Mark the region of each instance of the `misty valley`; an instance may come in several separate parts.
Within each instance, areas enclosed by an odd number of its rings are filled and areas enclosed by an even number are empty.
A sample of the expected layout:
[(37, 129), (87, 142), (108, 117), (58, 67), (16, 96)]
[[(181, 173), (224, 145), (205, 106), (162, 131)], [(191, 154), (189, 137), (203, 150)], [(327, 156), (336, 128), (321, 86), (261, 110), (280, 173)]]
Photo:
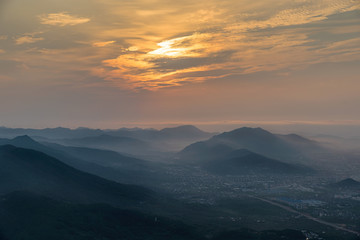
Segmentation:
[(0, 240), (46, 240), (50, 239), (103, 240), (128, 239), (133, 240), (151, 239), (199, 240), (360, 240), (360, 143), (331, 136), (301, 136), (293, 133), (277, 134), (261, 128), (242, 127), (226, 132), (205, 132), (193, 126), (185, 125), (160, 130), (149, 128), (94, 129), (86, 128), (69, 129), (63, 128), (29, 129), (0, 127)]

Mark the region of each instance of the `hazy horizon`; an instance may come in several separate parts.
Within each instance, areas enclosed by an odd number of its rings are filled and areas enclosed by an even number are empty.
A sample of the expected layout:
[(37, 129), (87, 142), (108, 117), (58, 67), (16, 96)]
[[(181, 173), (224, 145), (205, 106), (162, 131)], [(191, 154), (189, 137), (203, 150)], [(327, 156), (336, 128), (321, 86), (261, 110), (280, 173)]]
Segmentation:
[(82, 125), (74, 126), (75, 125), (67, 126), (62, 125), (58, 126), (54, 125), (38, 127), (26, 126), (10, 126), (0, 125), (0, 127), (11, 128), (36, 129), (55, 128), (61, 127), (62, 128), (76, 129), (80, 128), (99, 129), (105, 130), (127, 128), (155, 129), (160, 130), (164, 128), (172, 128), (187, 125), (191, 125), (196, 127), (203, 131), (218, 133), (231, 131), (238, 128), (247, 127), (255, 128), (259, 127), (274, 133), (283, 134), (289, 134), (293, 133), (302, 135), (306, 137), (314, 137), (324, 135), (347, 138), (360, 138), (360, 124), (355, 123), (345, 124), (326, 122), (313, 123), (285, 122), (272, 122), (250, 121), (234, 121), (232, 122), (225, 122), (221, 123), (217, 122), (185, 122), (163, 123), (125, 123), (115, 124), (108, 126), (103, 126), (99, 125), (93, 126), (86, 126)]

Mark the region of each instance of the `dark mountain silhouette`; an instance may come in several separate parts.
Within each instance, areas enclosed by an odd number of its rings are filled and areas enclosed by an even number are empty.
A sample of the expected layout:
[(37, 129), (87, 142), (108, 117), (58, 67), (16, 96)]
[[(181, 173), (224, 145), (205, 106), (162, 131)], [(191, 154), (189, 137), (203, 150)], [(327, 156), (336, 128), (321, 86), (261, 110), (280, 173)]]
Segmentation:
[(245, 148), (257, 153), (267, 155), (272, 157), (288, 155), (292, 155), (291, 156), (299, 154), (296, 148), (293, 147), (288, 143), (279, 137), (261, 128), (249, 128), (245, 127), (234, 130), (230, 132), (226, 132), (215, 136), (209, 141), (213, 141), (223, 143), (238, 149), (241, 148)]
[(115, 181), (124, 183), (153, 185), (155, 181), (161, 181), (161, 171), (163, 167), (161, 163), (156, 163), (147, 161), (132, 157), (126, 156), (117, 152), (106, 150), (81, 147), (73, 147), (46, 143), (47, 150), (44, 150), (44, 152), (59, 159), (60, 160), (65, 163), (80, 170), (87, 172)]
[(299, 135), (295, 134), (280, 135), (278, 134), (277, 136), (282, 139), (286, 141), (287, 143), (291, 145), (298, 150), (305, 152), (309, 154), (313, 153), (317, 153), (328, 152), (329, 150), (324, 148), (321, 144), (313, 140), (308, 139)]
[(165, 128), (161, 130), (152, 129), (132, 128), (110, 129), (104, 130), (98, 129), (82, 128), (72, 129), (59, 127), (57, 128), (35, 129), (12, 128), (0, 127), (0, 136), (13, 137), (21, 135), (25, 135), (42, 137), (56, 139), (64, 139), (79, 138), (94, 137), (102, 135), (109, 135), (121, 137), (127, 137), (140, 139), (163, 138), (175, 138), (179, 139), (184, 138), (188, 139), (201, 138), (207, 138), (213, 135), (212, 133), (205, 132), (192, 125), (184, 125), (180, 126), (171, 128)]
[(206, 141), (195, 143), (190, 145), (185, 148), (178, 154), (179, 158), (193, 161), (199, 159), (204, 159), (208, 158), (210, 152), (218, 152), (213, 150), (215, 148), (222, 148), (221, 154), (225, 154), (237, 149), (247, 149), (251, 151), (268, 157), (282, 160), (286, 162), (299, 162), (310, 161), (308, 155), (316, 150), (323, 151), (323, 149), (317, 146), (315, 142), (306, 139), (297, 135), (277, 135), (260, 128), (252, 128), (244, 127), (228, 132), (223, 133), (215, 136)]
[(224, 175), (239, 175), (244, 174), (248, 175), (255, 174), (263, 174), (267, 175), (276, 174), (300, 174), (309, 173), (313, 171), (305, 167), (292, 164), (286, 163), (257, 154), (245, 149), (241, 149), (232, 152), (224, 157), (206, 162), (203, 163), (202, 166), (209, 171), (217, 174)]
[(205, 141), (203, 142), (198, 142), (190, 145), (181, 151), (178, 155), (179, 158), (183, 161), (196, 164), (200, 162), (214, 159), (219, 158), (221, 158), (235, 150), (235, 148), (223, 143), (216, 143), (212, 141)]
[(167, 139), (167, 140), (172, 139), (182, 140), (187, 139), (202, 139), (207, 138), (213, 135), (212, 133), (205, 132), (192, 125), (184, 125), (176, 127), (169, 128), (165, 128), (160, 130), (152, 129), (148, 129), (134, 128), (132, 129), (124, 128), (116, 130), (103, 130), (108, 134), (114, 136), (128, 137), (147, 141), (150, 140), (152, 141), (155, 140), (157, 141)]
[(342, 190), (356, 190), (360, 191), (360, 182), (357, 181), (351, 178), (346, 178), (348, 179), (345, 179), (336, 183), (330, 185), (331, 188)]
[[(28, 135), (37, 139), (56, 143), (79, 146), (94, 147), (106, 147), (109, 149), (119, 151), (124, 151), (133, 154), (140, 150), (146, 153), (153, 151), (178, 151), (191, 143), (209, 138), (215, 134), (205, 132), (191, 125), (186, 125), (172, 128), (165, 128), (161, 130), (151, 129), (132, 128), (110, 129), (105, 130), (84, 128), (71, 129), (65, 128), (29, 129), (23, 129), (21, 128), (15, 129), (0, 127), (0, 136), (11, 138), (21, 135)], [(87, 144), (92, 144), (91, 146)]]
[(151, 179), (155, 179), (159, 180), (159, 174), (154, 173), (160, 170), (161, 166), (158, 164), (127, 156), (114, 151), (81, 147), (72, 147), (51, 143), (40, 143), (27, 136), (22, 136), (11, 139), (0, 139), (0, 145), (8, 144), (16, 146), (40, 151), (46, 154), (56, 158), (62, 162), (77, 169), (115, 181), (132, 184), (147, 183)]
[(152, 147), (154, 151), (160, 151), (165, 152), (174, 151), (178, 151), (191, 143), (202, 140), (207, 139), (215, 134), (202, 131), (194, 126), (190, 125), (181, 126), (172, 128), (165, 128), (161, 130), (147, 129), (134, 129), (136, 130), (121, 129), (117, 131), (109, 131), (108, 134), (119, 136), (129, 137), (142, 140), (148, 143)]
[(121, 144), (125, 143), (136, 144), (145, 144), (139, 140), (133, 138), (127, 137), (123, 137), (113, 136), (106, 134), (102, 134), (102, 135), (90, 137), (81, 138), (73, 139), (68, 139), (68, 141), (71, 141), (75, 143), (88, 144)]
[(111, 240), (123, 239), (140, 240), (144, 239), (151, 240), (166, 240), (170, 238), (177, 240), (198, 240), (202, 239), (193, 227), (190, 227), (180, 222), (157, 216), (150, 215), (135, 211), (117, 209), (108, 205), (101, 204), (83, 205), (67, 203), (53, 200), (49, 198), (40, 196), (26, 192), (15, 192), (1, 197), (0, 206), (0, 231), (4, 234), (4, 239), (13, 240), (23, 239), (30, 240), (62, 240), (66, 239), (81, 240), (98, 240), (102, 239)]
[(18, 136), (12, 139), (0, 139), (0, 145), (13, 145), (19, 147), (27, 148), (32, 149), (39, 149), (37, 150), (43, 149), (46, 147), (44, 146), (27, 135), (22, 135), (24, 136)]
[(150, 145), (145, 142), (134, 138), (126, 137), (113, 136), (106, 134), (102, 134), (102, 135), (90, 137), (70, 139), (64, 139), (60, 141), (66, 145), (77, 146), (94, 147), (98, 148), (114, 150), (121, 152), (130, 153), (136, 151), (142, 152), (150, 149)]
[(213, 134), (205, 132), (192, 125), (185, 125), (181, 126), (172, 128), (165, 128), (163, 129), (158, 132), (160, 137), (167, 138), (186, 139), (192, 139), (207, 138), (212, 136)]
[(49, 143), (51, 144), (46, 144), (46, 147), (56, 150), (60, 151), (65, 154), (87, 162), (95, 163), (95, 164), (104, 166), (115, 167), (133, 168), (140, 167), (148, 167), (149, 163), (147, 161), (132, 157), (124, 155), (114, 151), (108, 150), (99, 149), (83, 147), (77, 147), (65, 146), (58, 144), (53, 144)]
[(0, 127), (0, 135), (8, 138), (12, 138), (16, 136), (23, 135), (36, 136), (50, 138), (58, 139), (67, 138), (78, 138), (91, 136), (95, 136), (99, 135), (103, 133), (103, 130), (97, 129), (82, 128), (72, 129), (60, 127), (55, 128), (35, 129), (13, 128)]
[(126, 166), (130, 167), (146, 165), (146, 161), (124, 155), (114, 151), (98, 149), (82, 147), (70, 147), (52, 143), (46, 143), (42, 144), (34, 140), (30, 137), (26, 135), (22, 136), (18, 136), (13, 139), (0, 139), (0, 145), (13, 145), (17, 147), (26, 148), (35, 150), (42, 151), (47, 154), (57, 158), (70, 158), (68, 157), (76, 158), (83, 161), (95, 163), (99, 165), (110, 166)]
[(61, 199), (83, 202), (106, 202), (119, 205), (131, 205), (152, 198), (152, 192), (146, 188), (135, 186), (116, 183), (75, 169), (50, 156), (38, 151), (16, 147), (11, 145), (0, 146), (0, 194), (6, 194), (13, 191), (24, 190), (49, 196)]

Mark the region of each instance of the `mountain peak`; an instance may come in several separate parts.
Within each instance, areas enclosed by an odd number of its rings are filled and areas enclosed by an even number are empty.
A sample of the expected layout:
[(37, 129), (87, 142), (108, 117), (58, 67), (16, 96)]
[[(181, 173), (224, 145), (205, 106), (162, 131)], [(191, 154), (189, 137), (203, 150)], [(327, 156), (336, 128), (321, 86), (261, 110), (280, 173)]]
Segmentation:
[(43, 147), (43, 145), (38, 142), (34, 140), (30, 137), (27, 135), (21, 135), (23, 136), (18, 136), (8, 141), (8, 144), (13, 145), (17, 147), (29, 148), (36, 149), (42, 149)]
[(38, 142), (37, 142), (30, 137), (31, 136), (25, 135), (21, 135), (23, 136), (18, 136), (12, 139), (11, 142), (18, 143), (28, 144), (29, 143), (34, 144), (34, 143), (38, 144)]
[(242, 132), (246, 133), (244, 132), (255, 133), (271, 133), (267, 131), (262, 128), (258, 127), (257, 128), (247, 127), (241, 127), (243, 128), (238, 128), (230, 132)]
[(212, 134), (203, 131), (196, 127), (192, 125), (181, 125), (183, 126), (179, 126), (171, 128), (165, 128), (159, 131), (163, 136), (171, 137), (190, 138), (201, 138), (208, 137)]
[(184, 131), (189, 132), (187, 131), (198, 132), (204, 132), (202, 131), (198, 128), (192, 125), (182, 125), (180, 126), (179, 126), (171, 128), (165, 128), (159, 131), (165, 132), (170, 131)]
[(242, 127), (231, 131), (229, 132), (225, 132), (219, 135), (215, 136), (215, 138), (232, 138), (230, 139), (239, 138), (261, 138), (259, 139), (273, 138), (276, 136), (275, 135), (261, 128)]
[(331, 184), (332, 187), (338, 189), (346, 189), (351, 190), (349, 189), (356, 190), (354, 189), (359, 190), (360, 188), (360, 182), (357, 181), (351, 178), (348, 178), (341, 181), (337, 182), (333, 184)]
[(346, 185), (359, 185), (360, 187), (360, 182), (357, 181), (351, 178), (346, 178), (348, 179), (345, 179), (339, 182), (339, 184)]

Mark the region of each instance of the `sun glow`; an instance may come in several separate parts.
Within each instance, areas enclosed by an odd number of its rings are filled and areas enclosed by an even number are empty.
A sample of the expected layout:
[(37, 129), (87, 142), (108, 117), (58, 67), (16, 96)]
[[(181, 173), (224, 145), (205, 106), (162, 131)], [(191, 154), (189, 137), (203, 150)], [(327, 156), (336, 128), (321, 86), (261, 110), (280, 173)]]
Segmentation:
[(149, 52), (149, 54), (154, 55), (163, 55), (169, 57), (175, 57), (180, 56), (187, 51), (186, 50), (185, 48), (173, 48), (173, 44), (174, 44), (172, 40), (169, 40), (156, 44), (161, 47), (153, 51)]
[(204, 47), (201, 42), (195, 42), (195, 40), (200, 40), (197, 38), (200, 38), (198, 34), (194, 34), (189, 36), (181, 37), (163, 41), (157, 44), (160, 48), (157, 49), (148, 53), (148, 54), (174, 58), (175, 57), (194, 57), (199, 55), (199, 53), (195, 51)]

